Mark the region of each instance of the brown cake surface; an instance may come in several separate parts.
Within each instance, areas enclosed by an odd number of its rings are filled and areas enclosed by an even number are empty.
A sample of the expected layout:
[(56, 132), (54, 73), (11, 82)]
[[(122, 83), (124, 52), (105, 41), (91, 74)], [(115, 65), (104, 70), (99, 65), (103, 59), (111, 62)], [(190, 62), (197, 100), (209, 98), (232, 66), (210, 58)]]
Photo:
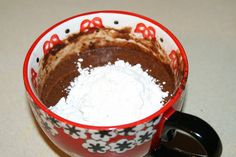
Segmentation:
[(169, 95), (165, 100), (166, 103), (175, 89), (175, 82), (173, 73), (170, 67), (168, 58), (159, 44), (155, 41), (153, 41), (137, 38), (132, 34), (130, 28), (124, 28), (119, 30), (108, 28), (103, 29), (95, 29), (86, 33), (79, 33), (71, 35), (60, 44), (52, 48), (44, 57), (40, 62), (40, 67), (38, 81), (39, 86), (38, 91), (40, 97), (43, 103), (48, 107), (54, 105), (59, 101), (61, 97), (66, 97), (68, 93), (65, 89), (69, 86), (71, 81), (80, 74), (77, 69), (77, 62), (79, 58), (83, 58), (82, 68), (88, 67), (93, 66), (91, 67), (103, 66), (109, 62), (112, 63), (120, 59), (130, 63), (131, 65), (140, 64), (143, 70), (148, 70), (149, 75), (157, 79), (161, 83), (166, 82), (163, 85), (163, 91), (169, 91)]

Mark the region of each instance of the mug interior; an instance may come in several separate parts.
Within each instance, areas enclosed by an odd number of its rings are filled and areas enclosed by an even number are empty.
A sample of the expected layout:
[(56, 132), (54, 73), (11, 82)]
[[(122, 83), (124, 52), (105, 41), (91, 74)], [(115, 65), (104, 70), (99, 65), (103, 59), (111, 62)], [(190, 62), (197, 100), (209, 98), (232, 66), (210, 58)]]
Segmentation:
[[(142, 31), (136, 31), (139, 25), (143, 27), (139, 29), (145, 29), (152, 33), (151, 39), (155, 39), (160, 45), (168, 59), (175, 78), (175, 84), (176, 88), (175, 93), (171, 99), (165, 105), (162, 109), (147, 117), (146, 118), (133, 123), (127, 124), (120, 126), (115, 126), (118, 127), (136, 125), (145, 121), (147, 121), (159, 115), (165, 111), (170, 107), (177, 101), (181, 94), (184, 89), (186, 83), (188, 72), (188, 65), (186, 55), (184, 50), (180, 43), (172, 33), (167, 29), (160, 24), (155, 21), (143, 16), (132, 13), (119, 11), (97, 11), (99, 12), (94, 12), (78, 15), (62, 21), (45, 31), (34, 43), (27, 54), (24, 64), (24, 69), (23, 73), (25, 86), (27, 91), (30, 96), (38, 106), (40, 108), (46, 112), (51, 116), (57, 119), (74, 125), (78, 125), (81, 127), (92, 127), (71, 122), (60, 117), (49, 110), (47, 108), (41, 101), (37, 93), (37, 78), (40, 67), (39, 61), (44, 57), (45, 53), (45, 42), (52, 40), (52, 36), (56, 36), (61, 40), (65, 39), (72, 34), (77, 33), (81, 31), (82, 27), (81, 23), (86, 20), (92, 20), (97, 18), (101, 19), (102, 24), (105, 28), (110, 27), (116, 29), (120, 29), (126, 27), (132, 27), (132, 32), (136, 37), (145, 38), (145, 33), (142, 34)], [(111, 127), (104, 127), (109, 129)], [(151, 36), (147, 36), (148, 38)]]

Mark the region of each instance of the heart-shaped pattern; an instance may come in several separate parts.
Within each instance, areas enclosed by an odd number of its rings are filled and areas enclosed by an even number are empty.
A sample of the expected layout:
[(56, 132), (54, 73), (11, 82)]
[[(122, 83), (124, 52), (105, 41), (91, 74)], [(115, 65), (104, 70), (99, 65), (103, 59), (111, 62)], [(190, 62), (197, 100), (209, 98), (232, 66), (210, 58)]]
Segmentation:
[(59, 38), (59, 36), (57, 34), (53, 34), (50, 39), (50, 40), (45, 41), (43, 45), (43, 51), (45, 56), (49, 51), (51, 49), (56, 45), (59, 44), (63, 43), (62, 42)]
[(81, 22), (80, 28), (80, 32), (87, 32), (91, 30), (93, 28), (104, 28), (102, 21), (103, 20), (99, 17), (94, 17), (92, 20), (86, 19)]
[(178, 71), (178, 61), (177, 52), (174, 50), (173, 49), (169, 55), (170, 60), (171, 58), (171, 65), (173, 69), (174, 74), (177, 75)]
[(37, 88), (37, 80), (36, 82), (37, 75), (36, 71), (32, 68), (31, 69), (31, 80), (34, 88)]
[(138, 23), (136, 26), (135, 30), (133, 31), (136, 33), (141, 33), (144, 39), (155, 40), (156, 40), (156, 33), (155, 29), (151, 26), (146, 26), (146, 25), (142, 23)]

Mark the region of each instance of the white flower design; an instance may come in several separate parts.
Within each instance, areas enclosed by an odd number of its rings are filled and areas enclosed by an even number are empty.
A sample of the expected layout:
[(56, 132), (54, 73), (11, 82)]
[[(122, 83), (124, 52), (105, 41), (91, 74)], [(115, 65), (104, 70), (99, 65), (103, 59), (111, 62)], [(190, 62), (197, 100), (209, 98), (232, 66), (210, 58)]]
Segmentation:
[(89, 130), (90, 135), (91, 133), (91, 138), (95, 140), (98, 140), (105, 141), (105, 142), (110, 140), (110, 139), (115, 137), (118, 135), (112, 130), (98, 131), (93, 130)]
[(42, 113), (38, 116), (40, 116), (39, 120), (40, 119), (39, 125), (40, 124), (42, 128), (43, 128), (52, 135), (54, 136), (58, 134), (58, 132), (54, 127), (54, 125), (50, 122), (49, 117), (46, 113), (39, 109), (39, 113)]
[(143, 129), (145, 126), (144, 124), (141, 124), (135, 127), (122, 129), (118, 130), (118, 134), (124, 136), (131, 136), (137, 134), (135, 133)]
[(95, 153), (106, 153), (107, 149), (108, 151), (110, 147), (106, 145), (106, 142), (93, 140), (89, 139), (90, 140), (86, 140), (86, 143), (83, 143), (82, 146), (90, 152)]
[(147, 130), (137, 132), (135, 139), (135, 140), (137, 144), (138, 145), (144, 144), (143, 143), (151, 140), (153, 136), (156, 132), (155, 128), (154, 130), (153, 127), (150, 127), (146, 129)]
[(39, 112), (39, 110), (40, 110), (36, 104), (34, 104), (33, 100), (31, 98), (28, 100), (29, 106), (30, 104), (31, 109), (35, 116), (37, 113), (37, 115), (42, 113)]
[(122, 153), (128, 150), (130, 150), (134, 148), (135, 146), (136, 145), (134, 140), (132, 140), (122, 139), (114, 143), (111, 143), (109, 144), (111, 148), (110, 151), (112, 151), (118, 153)]
[(55, 127), (60, 128), (61, 128), (61, 123), (57, 120), (54, 118), (49, 116), (48, 119)]
[(55, 120), (54, 122), (52, 119), (52, 117), (48, 116), (43, 110), (39, 109), (37, 105), (36, 106), (30, 98), (29, 102), (32, 111), (35, 116), (36, 119), (39, 125), (52, 135), (54, 136), (58, 134), (58, 132), (54, 127), (54, 126), (53, 122), (57, 123), (57, 126), (59, 126), (59, 122)]
[(63, 128), (65, 133), (71, 136), (72, 138), (77, 139), (82, 138), (80, 139), (85, 139), (87, 138), (86, 131), (85, 129), (79, 128), (71, 125), (65, 124), (63, 124)]

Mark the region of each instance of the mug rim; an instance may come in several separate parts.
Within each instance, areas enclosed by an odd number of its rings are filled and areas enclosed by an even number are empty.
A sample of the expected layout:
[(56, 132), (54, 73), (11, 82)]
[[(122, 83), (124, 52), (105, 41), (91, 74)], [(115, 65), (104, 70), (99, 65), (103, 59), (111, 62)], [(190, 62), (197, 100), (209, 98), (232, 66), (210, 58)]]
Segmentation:
[[(142, 15), (135, 13), (126, 11), (116, 10), (100, 10), (96, 11), (88, 12), (84, 13), (75, 15), (65, 19), (57, 23), (50, 27), (41, 34), (34, 42), (31, 46), (27, 53), (25, 57), (23, 68), (23, 79), (25, 87), (27, 92), (33, 100), (34, 104), (36, 105), (50, 116), (61, 122), (77, 127), (87, 129), (106, 130), (117, 129), (130, 128), (150, 121), (154, 118), (161, 115), (161, 114), (165, 112), (170, 108), (177, 102), (185, 88), (188, 76), (188, 70), (189, 70), (187, 57), (185, 51), (183, 47), (179, 41), (171, 31), (158, 22), (152, 19)], [(149, 22), (157, 26), (166, 33), (168, 34), (168, 35), (174, 42), (177, 46), (179, 50), (185, 65), (183, 77), (179, 86), (176, 91), (176, 92), (171, 98), (161, 109), (150, 115), (144, 118), (137, 121), (125, 124), (120, 125), (108, 126), (99, 126), (82, 124), (71, 121), (60, 116), (56, 114), (47, 108), (37, 97), (34, 93), (30, 86), (28, 75), (28, 70), (29, 60), (34, 49), (41, 39), (49, 32), (53, 29), (62, 24), (72, 19), (88, 15), (96, 14), (99, 13), (110, 13), (127, 15), (140, 18)]]

